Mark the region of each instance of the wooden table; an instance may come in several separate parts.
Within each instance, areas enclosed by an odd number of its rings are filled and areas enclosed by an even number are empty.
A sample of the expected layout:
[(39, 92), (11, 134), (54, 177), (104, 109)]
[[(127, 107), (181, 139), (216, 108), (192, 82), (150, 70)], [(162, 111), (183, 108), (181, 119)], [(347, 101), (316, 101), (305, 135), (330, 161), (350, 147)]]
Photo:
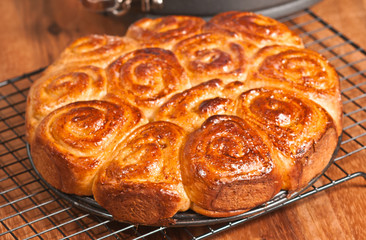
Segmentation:
[[(0, 81), (38, 69), (51, 63), (65, 47), (75, 38), (92, 33), (123, 34), (131, 19), (122, 18), (113, 18), (89, 12), (84, 9), (77, 0), (33, 0), (29, 1), (21, 0), (6, 0), (0, 2), (0, 24), (1, 28), (0, 41)], [(209, 239), (349, 239), (366, 239), (366, 181), (361, 178), (357, 178), (302, 200), (262, 217), (214, 236)], [(346, 1), (334, 0), (325, 0), (312, 8), (312, 10), (364, 49), (366, 49), (365, 33), (366, 29), (366, 0), (350, 0)], [(366, 159), (365, 154), (361, 154), (349, 164), (351, 168), (366, 171)]]

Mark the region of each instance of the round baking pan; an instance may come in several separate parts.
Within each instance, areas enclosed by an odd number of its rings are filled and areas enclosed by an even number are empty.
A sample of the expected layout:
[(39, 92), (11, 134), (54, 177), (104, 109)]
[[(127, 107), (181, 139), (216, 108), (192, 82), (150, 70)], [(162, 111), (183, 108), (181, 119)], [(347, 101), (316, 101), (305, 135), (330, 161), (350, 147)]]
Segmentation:
[(145, 17), (149, 17), (153, 18), (168, 15), (192, 15), (207, 18), (222, 12), (233, 11), (245, 11), (254, 12), (274, 18), (286, 16), (305, 9), (322, 0), (254, 0), (183, 0), (185, 1), (179, 0), (80, 0), (83, 6), (87, 9), (95, 12), (108, 13), (118, 16), (129, 14), (131, 15), (141, 14), (145, 14)]
[[(214, 218), (201, 215), (190, 210), (183, 212), (179, 212), (172, 217), (173, 222), (171, 226), (191, 226), (210, 225), (233, 221), (245, 218), (271, 209), (292, 199), (302, 193), (308, 188), (314, 184), (314, 182), (318, 180), (332, 164), (339, 150), (342, 137), (342, 134), (338, 140), (337, 146), (328, 164), (319, 175), (314, 178), (303, 188), (296, 192), (290, 194), (286, 191), (281, 191), (269, 201), (244, 213), (235, 216), (220, 218)], [(66, 194), (54, 188), (46, 181), (42, 177), (34, 165), (30, 152), (30, 147), (27, 143), (27, 151), (30, 162), (36, 173), (45, 184), (60, 197), (66, 200), (76, 207), (92, 214), (108, 219), (113, 220), (113, 216), (96, 202), (93, 197), (85, 196), (79, 196), (70, 194)]]
[(165, 15), (175, 15), (179, 14), (186, 15), (209, 16), (215, 15), (221, 12), (232, 11), (245, 11), (256, 12), (274, 18), (285, 16), (299, 11), (309, 7), (320, 1), (321, 0), (273, 0), (271, 1), (265, 0), (193, 0), (163, 0), (161, 8), (157, 7), (150, 10), (150, 14)]

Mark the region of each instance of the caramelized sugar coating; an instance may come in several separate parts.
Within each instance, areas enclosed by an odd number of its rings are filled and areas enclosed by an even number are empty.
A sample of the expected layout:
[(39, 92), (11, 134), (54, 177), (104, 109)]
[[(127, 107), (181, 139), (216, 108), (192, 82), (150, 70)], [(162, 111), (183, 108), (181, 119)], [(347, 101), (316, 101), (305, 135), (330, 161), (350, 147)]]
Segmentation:
[(160, 120), (169, 121), (180, 125), (189, 132), (191, 132), (200, 127), (201, 124), (209, 117), (213, 115), (220, 115), (224, 114), (229, 115), (235, 114), (235, 100), (240, 93), (244, 91), (245, 85), (238, 81), (225, 85), (221, 79), (214, 79), (203, 83), (177, 94), (172, 97), (161, 106), (157, 112), (154, 120)]
[(66, 65), (91, 65), (103, 68), (107, 66), (117, 58), (123, 54), (127, 52), (131, 51), (135, 49), (139, 46), (135, 40), (131, 38), (125, 37), (121, 37), (105, 35), (89, 35), (76, 40), (69, 46), (64, 50), (60, 57), (56, 62), (55, 65), (59, 66)]
[(320, 55), (304, 48), (300, 39), (283, 24), (264, 16), (246, 12), (228, 12), (219, 14), (206, 23), (202, 18), (186, 16), (170, 16), (153, 19), (143, 19), (131, 25), (125, 36), (91, 35), (75, 40), (32, 86), (29, 92), (26, 111), (27, 135), (33, 160), (40, 174), (53, 186), (66, 193), (81, 195), (94, 195), (97, 202), (111, 213), (116, 220), (147, 225), (174, 224), (174, 214), (190, 208), (198, 213), (214, 217), (224, 217), (239, 214), (268, 201), (282, 188), (291, 192), (297, 192), (325, 168), (331, 157), (342, 129), (339, 80), (333, 67)]
[(190, 205), (190, 201), (184, 191), (181, 176), (179, 154), (185, 137), (185, 133), (183, 129), (173, 123), (156, 121), (145, 125), (137, 129), (124, 141), (118, 146), (116, 152), (109, 163), (104, 166), (99, 173), (93, 188), (94, 196), (99, 203), (104, 207), (118, 220), (142, 224), (157, 224), (168, 223), (170, 218), (178, 211), (184, 211), (188, 209)]
[(256, 48), (254, 45), (237, 39), (228, 34), (208, 32), (200, 34), (184, 39), (174, 46), (173, 50), (179, 60), (186, 70), (193, 84), (195, 84), (215, 78), (219, 78), (227, 82), (239, 80), (242, 81), (246, 78), (248, 63), (248, 58), (252, 56)]
[(219, 14), (215, 16), (208, 22), (204, 28), (205, 31), (220, 31), (224, 30), (246, 41), (248, 41), (256, 45), (260, 48), (269, 45), (279, 44), (284, 45), (292, 45), (301, 47), (303, 46), (301, 38), (294, 33), (285, 25), (275, 20), (265, 16), (249, 12), (243, 12), (232, 11)]
[(342, 109), (341, 98), (338, 75), (334, 69), (325, 58), (312, 50), (287, 46), (280, 46), (276, 45), (263, 48), (254, 57), (247, 83), (251, 88), (262, 87), (279, 87), (285, 89), (294, 89), (303, 94), (317, 103), (327, 110), (334, 120), (336, 125), (338, 134), (342, 132)]
[(181, 40), (193, 35), (201, 33), (201, 29), (205, 22), (202, 18), (190, 16), (167, 16), (155, 19), (145, 18), (138, 21), (134, 23), (129, 27), (127, 31), (126, 36), (133, 38), (141, 42), (144, 47), (150, 47), (154, 46), (156, 47), (171, 48), (173, 44)]
[(267, 201), (279, 192), (281, 186), (280, 175), (278, 174), (276, 166), (269, 153), (269, 149), (255, 129), (243, 119), (235, 116), (217, 115), (209, 118), (203, 123), (201, 127), (188, 136), (181, 159), (183, 184), (187, 193), (193, 204), (193, 210), (208, 216), (217, 217), (236, 215)]
[[(321, 106), (306, 98), (293, 92), (287, 91), (280, 89), (263, 89), (255, 89), (245, 92), (239, 97), (238, 110), (238, 115), (254, 126), (254, 128), (260, 130), (261, 135), (268, 143), (271, 147), (271, 155), (276, 161), (282, 176), (282, 189), (294, 191), (301, 188), (315, 176), (321, 172), (324, 167), (329, 161), (332, 153), (337, 143), (337, 137), (336, 128), (331, 117)], [(314, 151), (319, 154), (313, 155)]]
[(119, 58), (108, 67), (107, 72), (109, 80), (109, 91), (114, 93), (122, 98), (126, 98), (135, 105), (145, 110), (146, 115), (150, 117), (156, 108), (160, 105), (173, 93), (188, 88), (190, 84), (185, 72), (173, 53), (171, 51), (158, 48), (146, 48), (133, 51)]
[(92, 195), (92, 183), (96, 173), (103, 164), (108, 161), (116, 145), (126, 137), (126, 134), (138, 126), (146, 122), (141, 113), (140, 110), (126, 103), (119, 105), (104, 101), (79, 101), (59, 108), (47, 116), (41, 123), (37, 129), (34, 140), (31, 144), (31, 152), (35, 166), (46, 180), (54, 187), (66, 193), (70, 193), (80, 195)]
[(33, 84), (28, 95), (28, 106), (31, 106), (27, 109), (26, 116), (27, 138), (29, 142), (31, 142), (36, 128), (42, 119), (55, 109), (76, 101), (97, 100), (104, 96), (106, 93), (107, 79), (103, 70), (94, 66), (81, 66), (79, 67), (69, 67), (56, 71), (47, 73)]

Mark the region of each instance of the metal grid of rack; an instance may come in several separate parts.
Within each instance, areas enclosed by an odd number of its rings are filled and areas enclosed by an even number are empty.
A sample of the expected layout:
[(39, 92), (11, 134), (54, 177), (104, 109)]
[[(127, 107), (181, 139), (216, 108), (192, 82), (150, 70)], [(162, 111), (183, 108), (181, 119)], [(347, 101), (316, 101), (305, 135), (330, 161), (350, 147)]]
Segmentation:
[[(46, 239), (56, 236), (66, 239), (104, 239), (108, 238), (117, 239), (158, 239), (162, 238), (171, 239), (169, 235), (170, 229), (165, 227), (137, 227), (133, 225), (119, 223), (90, 214), (74, 207), (49, 189), (39, 178), (32, 168), (27, 155), (24, 124), (26, 100), (29, 87), (44, 69), (36, 71), (0, 83), (0, 209), (3, 214), (0, 217), (0, 238), (4, 237), (8, 239)], [(344, 109), (344, 129), (340, 149), (336, 158), (330, 169), (306, 191), (300, 195), (275, 207), (251, 216), (235, 221), (217, 225), (201, 227), (199, 231), (195, 231), (192, 227), (179, 229), (182, 238), (193, 239), (203, 239), (241, 224), (272, 211), (344, 182), (360, 176), (366, 179), (366, 172), (347, 170), (342, 166), (342, 162), (349, 161), (363, 153), (366, 148), (366, 69), (366, 52), (308, 9), (294, 15), (281, 19), (285, 23), (302, 37), (307, 48), (317, 51), (325, 56), (336, 69), (340, 76)]]

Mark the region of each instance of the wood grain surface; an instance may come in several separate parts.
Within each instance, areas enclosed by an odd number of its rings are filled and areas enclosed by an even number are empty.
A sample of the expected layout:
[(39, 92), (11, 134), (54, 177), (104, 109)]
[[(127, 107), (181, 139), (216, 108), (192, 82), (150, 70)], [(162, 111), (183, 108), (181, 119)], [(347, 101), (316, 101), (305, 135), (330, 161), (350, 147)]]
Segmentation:
[[(52, 63), (62, 50), (73, 40), (78, 37), (93, 33), (119, 35), (124, 34), (129, 23), (137, 19), (138, 15), (114, 18), (87, 11), (83, 8), (78, 0), (1, 0), (0, 5), (0, 63), (0, 81), (38, 69)], [(366, 181), (362, 178), (355, 179), (291, 204), (274, 212), (214, 236), (208, 239), (224, 239), (228, 240), (241, 239), (366, 239)], [(311, 8), (314, 12), (364, 49), (366, 49), (366, 0), (324, 0)], [(363, 151), (348, 162), (342, 163), (342, 167), (348, 170), (366, 171), (366, 157)], [(179, 240), (181, 230), (172, 229), (168, 231)], [(202, 227), (190, 228), (192, 232), (203, 232)]]

